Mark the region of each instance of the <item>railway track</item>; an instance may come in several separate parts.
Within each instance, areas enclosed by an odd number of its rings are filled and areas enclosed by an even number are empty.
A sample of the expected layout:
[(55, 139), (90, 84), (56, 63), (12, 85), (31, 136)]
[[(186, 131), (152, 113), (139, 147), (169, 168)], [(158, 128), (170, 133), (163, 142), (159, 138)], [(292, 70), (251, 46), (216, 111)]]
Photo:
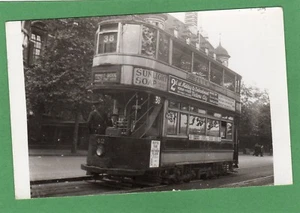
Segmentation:
[(136, 191), (141, 191), (145, 189), (149, 189), (152, 187), (159, 187), (158, 184), (143, 182), (133, 182), (129, 180), (113, 180), (107, 179), (95, 180), (91, 175), (86, 177), (68, 178), (60, 179), (56, 179), (36, 181), (32, 181), (30, 185), (31, 189), (31, 198), (56, 197), (80, 195), (101, 194), (124, 193), (128, 193)]
[[(179, 184), (170, 184), (166, 185), (155, 182), (148, 182), (145, 180), (136, 180), (134, 181), (130, 179), (107, 179), (109, 178), (96, 179), (92, 176), (85, 176), (81, 177), (71, 178), (56, 179), (36, 181), (31, 182), (31, 198), (56, 197), (80, 195), (103, 194), (128, 193), (139, 192), (148, 192), (152, 190), (155, 191), (161, 191), (165, 188), (181, 185)], [(196, 181), (201, 181), (200, 179)]]
[(248, 175), (243, 172), (239, 173), (233, 172), (223, 176), (213, 177), (210, 179), (202, 180), (204, 179), (197, 180), (193, 180), (189, 183), (177, 183), (166, 185), (156, 183), (142, 182), (134, 182), (129, 179), (120, 180), (106, 179), (96, 180), (91, 176), (87, 176), (75, 178), (56, 179), (31, 182), (31, 198), (57, 197), (71, 196), (92, 195), (117, 194), (132, 193), (145, 192), (172, 191), (196, 189), (221, 188), (230, 188), (252, 186), (269, 186), (274, 184), (274, 176), (266, 172), (265, 174), (257, 175), (254, 174)]

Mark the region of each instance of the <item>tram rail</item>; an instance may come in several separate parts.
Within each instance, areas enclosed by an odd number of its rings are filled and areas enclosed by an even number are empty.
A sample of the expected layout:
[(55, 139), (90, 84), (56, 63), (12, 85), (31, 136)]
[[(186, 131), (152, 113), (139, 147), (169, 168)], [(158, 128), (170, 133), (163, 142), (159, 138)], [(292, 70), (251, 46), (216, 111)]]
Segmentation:
[(120, 193), (126, 193), (148, 189), (152, 187), (159, 187), (159, 184), (150, 183), (143, 181), (134, 181), (127, 179), (112, 179), (106, 178), (96, 179), (92, 176), (85, 177), (78, 177), (70, 178), (54, 179), (34, 181), (31, 181), (31, 198), (39, 198), (52, 196), (54, 197), (58, 196), (79, 195), (96, 194), (101, 193), (108, 194), (117, 192)]

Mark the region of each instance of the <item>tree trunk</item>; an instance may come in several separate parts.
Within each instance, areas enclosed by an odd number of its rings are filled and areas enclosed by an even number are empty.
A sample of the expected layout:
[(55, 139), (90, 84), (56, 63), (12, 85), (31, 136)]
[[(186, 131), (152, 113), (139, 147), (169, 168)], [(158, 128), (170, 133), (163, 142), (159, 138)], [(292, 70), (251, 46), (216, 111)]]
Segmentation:
[(77, 110), (75, 113), (75, 123), (73, 135), (73, 141), (72, 146), (71, 153), (76, 153), (77, 151), (78, 138), (79, 122), (79, 116), (80, 114)]

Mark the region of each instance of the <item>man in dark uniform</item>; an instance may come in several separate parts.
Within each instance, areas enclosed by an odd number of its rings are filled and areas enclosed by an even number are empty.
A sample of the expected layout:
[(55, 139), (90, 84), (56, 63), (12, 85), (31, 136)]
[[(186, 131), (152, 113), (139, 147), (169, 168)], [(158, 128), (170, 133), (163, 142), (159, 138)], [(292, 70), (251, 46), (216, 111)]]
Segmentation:
[(260, 150), (260, 156), (263, 157), (264, 151), (264, 147), (265, 146), (261, 145)]
[(254, 147), (254, 150), (253, 157), (254, 155), (257, 156), (260, 154), (261, 150), (261, 147), (257, 142)]
[(103, 118), (99, 112), (98, 111), (95, 105), (92, 106), (92, 111), (90, 113), (87, 121), (90, 134), (104, 134), (105, 132), (105, 122)]

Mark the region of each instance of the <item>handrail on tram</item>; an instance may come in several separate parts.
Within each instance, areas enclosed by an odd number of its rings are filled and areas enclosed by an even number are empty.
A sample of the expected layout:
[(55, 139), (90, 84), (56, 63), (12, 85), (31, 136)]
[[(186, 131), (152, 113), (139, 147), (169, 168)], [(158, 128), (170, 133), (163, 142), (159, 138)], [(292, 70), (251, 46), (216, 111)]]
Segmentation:
[[(134, 124), (134, 128), (135, 126), (135, 124), (139, 122), (146, 114), (147, 116), (147, 113), (154, 107), (152, 106), (142, 115), (141, 115), (139, 119), (133, 122), (136, 122)], [(140, 129), (142, 125), (137, 129), (134, 131), (136, 131)], [(135, 128), (131, 129), (131, 131), (135, 130), (133, 129)]]
[[(140, 106), (142, 107), (144, 104), (148, 102), (150, 98), (148, 97)], [(131, 114), (126, 117), (127, 118), (128, 118), (134, 114), (135, 113), (134, 110)]]
[(128, 104), (129, 104), (138, 93), (137, 91), (128, 101), (125, 106), (124, 111), (124, 117), (126, 117), (126, 113)]

